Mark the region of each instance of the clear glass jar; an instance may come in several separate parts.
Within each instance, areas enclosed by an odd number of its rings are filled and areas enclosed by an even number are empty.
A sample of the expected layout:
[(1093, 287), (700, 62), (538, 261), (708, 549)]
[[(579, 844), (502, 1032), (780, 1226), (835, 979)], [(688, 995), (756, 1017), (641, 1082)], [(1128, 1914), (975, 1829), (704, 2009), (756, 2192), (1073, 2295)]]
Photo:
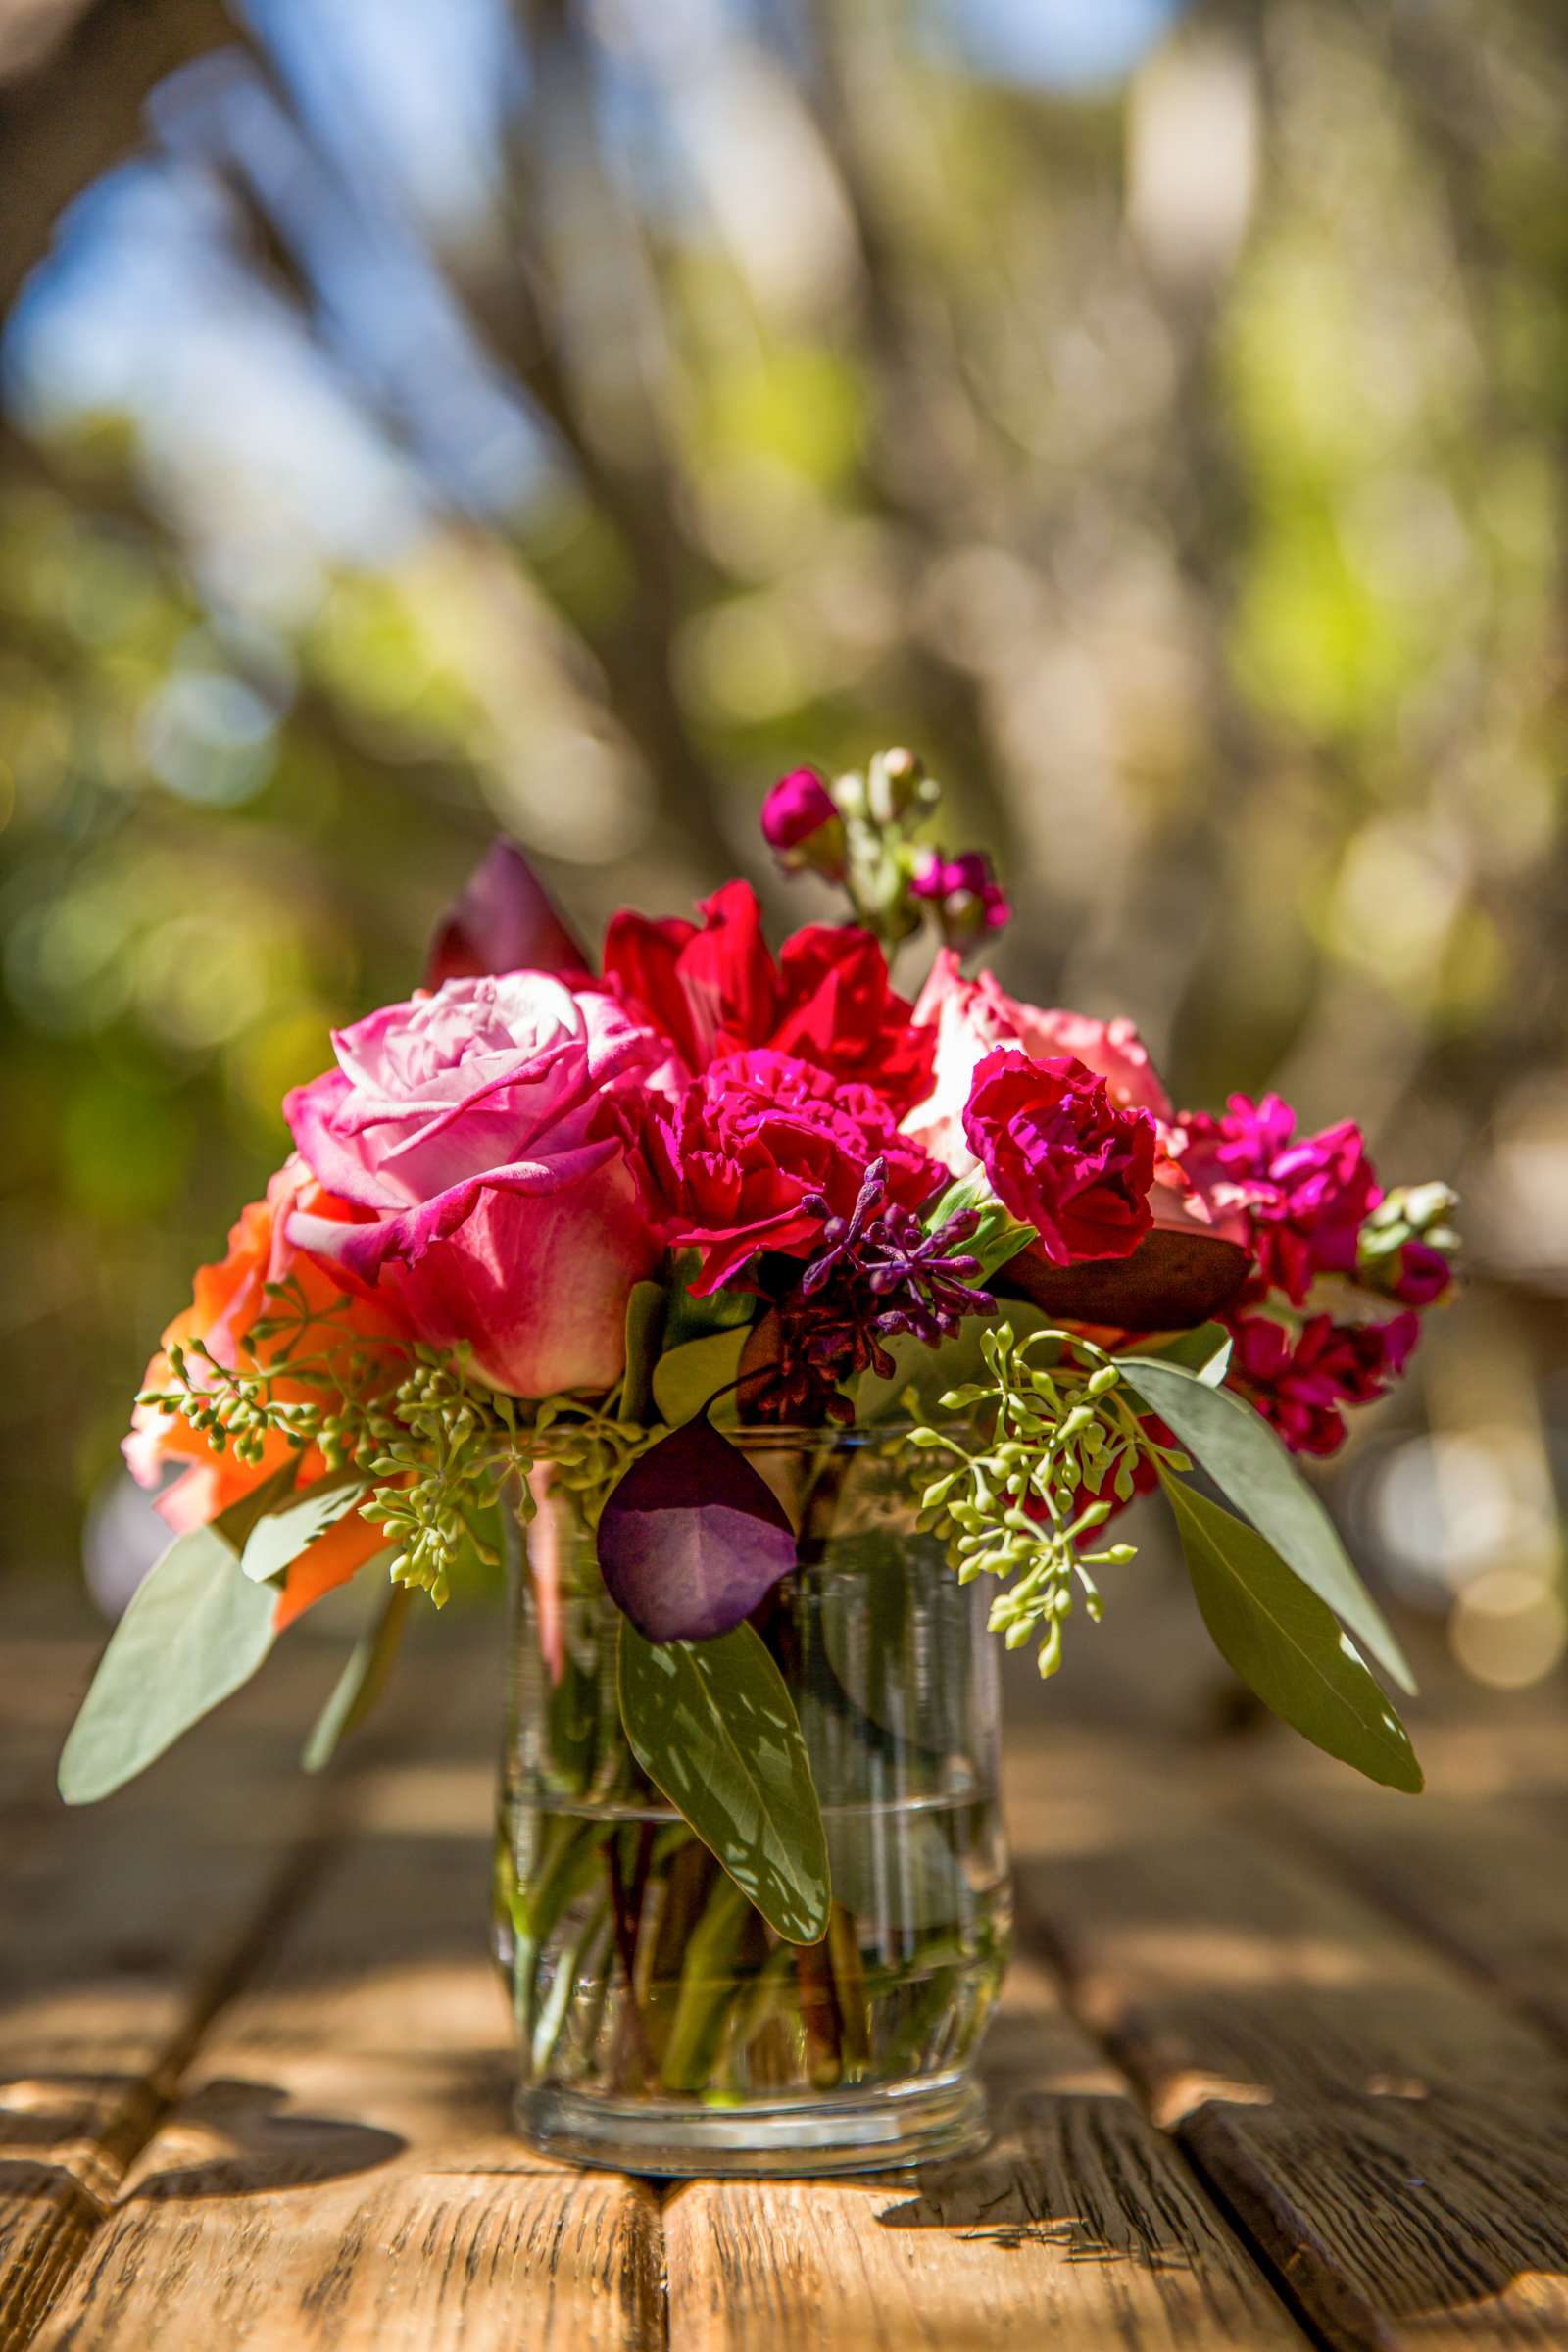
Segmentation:
[(753, 1619), (784, 1674), (801, 1721), (826, 1827), (834, 1896), (828, 1936), (808, 1948), (781, 1941), (641, 1771), (621, 1731), (616, 1694), (617, 1613), (604, 1592), (581, 1498), (548, 1474), (535, 1520), (512, 1544), (514, 1589), (495, 1888), (496, 1950), (512, 1993), (521, 2057), (520, 2127), (536, 2147), (576, 2160), (662, 2174), (827, 2173), (924, 2161), (983, 2143), (983, 2106), (972, 2065), (1006, 1964), (1011, 1902), (999, 1800), (1000, 1726), (997, 1662), (980, 1586), (959, 1587), (938, 1542), (913, 1532), (913, 1497), (925, 1466), (884, 1424), (874, 1432), (746, 1433), (746, 1448), (802, 1527), (801, 1563)]

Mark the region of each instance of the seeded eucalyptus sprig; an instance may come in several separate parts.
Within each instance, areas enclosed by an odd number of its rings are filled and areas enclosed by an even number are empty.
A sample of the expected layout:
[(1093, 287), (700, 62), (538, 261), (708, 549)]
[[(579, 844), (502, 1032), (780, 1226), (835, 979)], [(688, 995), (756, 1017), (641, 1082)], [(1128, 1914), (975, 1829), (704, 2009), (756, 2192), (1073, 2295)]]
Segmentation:
[(358, 1508), (399, 1548), (389, 1570), (393, 1583), (423, 1589), (438, 1608), (449, 1597), (452, 1569), (469, 1548), (486, 1566), (497, 1566), (499, 1557), (480, 1530), (510, 1475), (527, 1463), (527, 1443), (511, 1396), (479, 1386), (470, 1378), (468, 1347), (443, 1352), (421, 1345), (414, 1348), (415, 1364), (388, 1399), (368, 1410), (362, 1464), (379, 1481)]
[(666, 1434), (661, 1429), (636, 1426), (608, 1411), (598, 1409), (580, 1399), (560, 1396), (542, 1401), (537, 1411), (533, 1432), (538, 1460), (551, 1464), (557, 1483), (576, 1494), (587, 1529), (596, 1529), (608, 1497), (631, 1463)]
[(939, 1401), (976, 1434), (971, 1444), (957, 1431), (921, 1425), (910, 1434), (913, 1446), (952, 1454), (956, 1462), (923, 1491), (918, 1524), (945, 1537), (960, 1584), (983, 1573), (1013, 1580), (992, 1602), (988, 1625), (1013, 1649), (1038, 1635), (1040, 1673), (1049, 1678), (1061, 1661), (1063, 1627), (1081, 1589), (1088, 1614), (1098, 1622), (1103, 1605), (1090, 1569), (1126, 1565), (1137, 1547), (1122, 1542), (1094, 1552), (1080, 1547), (1111, 1515), (1115, 1502), (1132, 1498), (1139, 1455), (1172, 1468), (1187, 1468), (1185, 1457), (1156, 1442), (1117, 1393), (1122, 1375), (1116, 1363), (1086, 1339), (1057, 1330), (1037, 1331), (1016, 1342), (1011, 1325), (1004, 1321), (982, 1335), (978, 1346), (991, 1380), (967, 1383), (945, 1394)]
[[(222, 1365), (201, 1340), (170, 1347), (171, 1387), (144, 1392), (140, 1403), (187, 1420), (217, 1451), (258, 1467), (270, 1438), (281, 1437), (296, 1454), (317, 1446), (328, 1472), (359, 1471), (367, 1483), (357, 1509), (397, 1548), (389, 1569), (393, 1583), (421, 1588), (438, 1607), (449, 1597), (452, 1569), (466, 1549), (492, 1565), (497, 1555), (481, 1530), (507, 1477), (529, 1466), (533, 1442), (511, 1397), (474, 1380), (466, 1345), (450, 1351), (391, 1337), (367, 1343), (344, 1327), (341, 1345), (331, 1345), (338, 1305), (316, 1309), (294, 1278), (267, 1286), (270, 1311), (244, 1336), (241, 1370)], [(304, 1351), (305, 1334), (318, 1338), (324, 1326), (328, 1344)]]

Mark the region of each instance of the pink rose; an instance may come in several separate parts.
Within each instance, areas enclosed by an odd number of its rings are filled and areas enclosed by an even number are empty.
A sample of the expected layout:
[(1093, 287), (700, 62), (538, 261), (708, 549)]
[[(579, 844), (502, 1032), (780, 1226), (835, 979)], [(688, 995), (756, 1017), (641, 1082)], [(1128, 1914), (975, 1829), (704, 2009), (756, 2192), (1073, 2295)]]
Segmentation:
[(387, 1274), (403, 1312), (431, 1346), (471, 1342), (475, 1373), (496, 1386), (526, 1396), (611, 1385), (623, 1367), (623, 1317), (630, 1287), (653, 1269), (660, 1246), (640, 1210), (611, 1101), (667, 1055), (667, 1046), (608, 997), (532, 970), (448, 982), (430, 996), (386, 1007), (333, 1038), (339, 1066), (290, 1095), (283, 1107), (300, 1152), (318, 1179), (344, 1201), (376, 1213), (368, 1224), (335, 1223), (297, 1211), (288, 1224), (291, 1242), (368, 1283)]
[(1172, 1117), (1171, 1102), (1133, 1023), (1123, 1018), (1104, 1023), (1071, 1011), (1039, 1008), (1011, 998), (988, 971), (972, 981), (963, 978), (956, 953), (943, 949), (913, 1009), (912, 1024), (938, 1029), (932, 1092), (905, 1117), (903, 1128), (959, 1176), (976, 1164), (963, 1133), (963, 1118), (975, 1071), (984, 1057), (1001, 1045), (1017, 1046), (1035, 1061), (1070, 1055), (1105, 1081), (1110, 1102), (1120, 1109), (1144, 1109), (1161, 1123)]

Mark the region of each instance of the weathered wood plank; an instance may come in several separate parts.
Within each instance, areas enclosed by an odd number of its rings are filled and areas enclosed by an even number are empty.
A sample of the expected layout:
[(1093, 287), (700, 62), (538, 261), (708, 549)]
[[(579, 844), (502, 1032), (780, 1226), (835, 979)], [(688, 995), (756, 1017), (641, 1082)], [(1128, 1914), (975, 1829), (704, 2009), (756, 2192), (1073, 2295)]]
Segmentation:
[[(312, 1838), (325, 1835), (340, 1798), (304, 1780), (294, 1764), (299, 1741), (340, 1662), (333, 1643), (300, 1638), (280, 1651), (268, 1672), (134, 1785), (100, 1806), (74, 1813), (53, 1792), (54, 1760), (102, 1641), (73, 1632), (71, 1613), (23, 1597), (0, 1647), (9, 1706), (0, 1749), (14, 1764), (13, 1801), (0, 1820), (0, 2345), (26, 2340), (98, 2226), (128, 2165), (147, 2138), (208, 2024), (240, 1980), (261, 1937), (310, 1866)], [(422, 1715), (449, 1705), (454, 1675), (437, 1657), (421, 1688), (399, 1702)]]
[(1224, 1818), (1225, 1786), (1196, 1768), (1176, 1775), (1167, 1756), (1136, 1762), (1130, 1745), (1065, 1740), (1017, 1763), (1021, 1903), (1028, 1932), (1064, 1969), (1076, 2009), (1104, 2039), (1331, 2343), (1348, 2346), (1546, 2345), (1568, 2341), (1568, 2067), (1538, 2032), (1494, 2000), (1442, 1955), (1278, 1840)]
[[(514, 2080), (506, 2004), (485, 1953), (492, 1763), (460, 1749), (365, 1774), (357, 1829), (300, 1919), (208, 2037), (184, 2097), (133, 2166), (107, 2221), (36, 2340), (39, 2352), (122, 2352), (155, 2344), (160, 2352), (308, 2352), (311, 2347), (515, 2352), (515, 2346), (628, 2352), (664, 2343), (657, 2204), (648, 2188), (605, 2175), (580, 2175), (541, 2164), (512, 2134), (507, 2108)], [(481, 1657), (476, 1738), (497, 1696)]]
[[(89, 1812), (68, 1813), (44, 1783), (10, 1811), (0, 1854), (0, 2345), (24, 2341), (102, 2219), (107, 2202), (151, 2130), (206, 2024), (236, 1979), (262, 1920), (276, 1909), (296, 1872), (289, 1854), (298, 1848), (318, 1794), (282, 1771), (276, 1737), (263, 1738), (242, 1700), (228, 1721), (213, 1727), (134, 1788)], [(68, 1713), (75, 1689), (37, 1683), (26, 1699), (42, 1725), (51, 1703)], [(37, 1769), (51, 1773), (59, 1727), (49, 1733)]]
[(819, 2352), (822, 2347), (893, 2352), (1027, 2352), (1052, 2339), (1080, 2352), (1110, 2348), (1298, 2347), (1304, 2340), (1171, 2143), (1139, 2113), (1123, 2080), (1065, 2017), (1044, 1974), (1025, 1961), (1015, 1964), (986, 2054), (998, 2136), (980, 2158), (909, 2177), (860, 2181), (686, 2183), (665, 2204), (671, 2343), (685, 2352)]
[(1385, 1807), (1312, 1776), (1294, 1788), (1278, 1781), (1257, 1819), (1296, 1838), (1304, 1854), (1354, 1885), (1364, 1896), (1468, 1966), (1535, 2021), (1561, 2049), (1568, 2049), (1568, 1816), (1554, 1825), (1544, 1804), (1528, 1799), (1436, 1794), (1391, 1821)]

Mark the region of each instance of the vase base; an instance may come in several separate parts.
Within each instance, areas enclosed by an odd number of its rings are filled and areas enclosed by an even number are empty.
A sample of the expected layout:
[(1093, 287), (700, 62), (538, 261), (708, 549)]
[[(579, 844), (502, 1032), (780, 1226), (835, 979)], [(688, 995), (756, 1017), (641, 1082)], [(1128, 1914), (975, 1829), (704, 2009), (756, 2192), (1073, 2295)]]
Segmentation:
[(521, 2133), (539, 2153), (572, 2162), (628, 2173), (677, 2178), (773, 2177), (798, 2178), (880, 2171), (946, 2161), (977, 2153), (989, 2140), (983, 2092), (973, 2077), (965, 2074), (817, 2097), (709, 2108), (669, 2100), (617, 2101), (580, 2094), (559, 2084), (538, 2084), (519, 2092), (514, 2115)]

